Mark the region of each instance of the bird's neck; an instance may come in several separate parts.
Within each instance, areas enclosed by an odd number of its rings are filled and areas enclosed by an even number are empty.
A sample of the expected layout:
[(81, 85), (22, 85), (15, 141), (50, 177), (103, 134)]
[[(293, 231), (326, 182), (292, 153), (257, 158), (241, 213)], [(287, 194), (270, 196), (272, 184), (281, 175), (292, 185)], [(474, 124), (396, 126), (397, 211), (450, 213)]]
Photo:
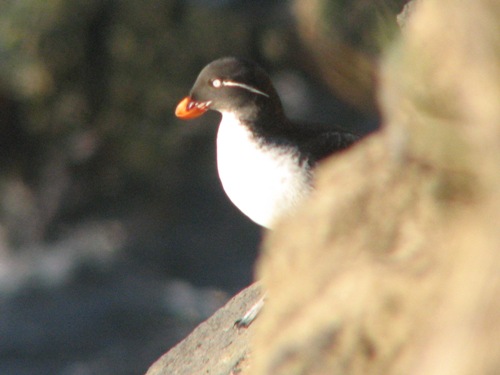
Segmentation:
[(235, 111), (222, 113), (224, 119), (222, 120), (231, 118), (234, 121), (247, 127), (257, 138), (268, 139), (279, 138), (288, 131), (291, 125), (285, 115), (281, 106), (264, 107), (252, 106)]

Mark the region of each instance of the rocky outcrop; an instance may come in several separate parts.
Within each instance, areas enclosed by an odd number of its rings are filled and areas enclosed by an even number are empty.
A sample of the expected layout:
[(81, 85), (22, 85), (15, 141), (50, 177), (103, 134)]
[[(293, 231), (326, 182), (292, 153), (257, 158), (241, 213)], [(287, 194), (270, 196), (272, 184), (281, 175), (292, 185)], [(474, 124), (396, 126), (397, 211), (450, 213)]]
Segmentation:
[(235, 322), (242, 317), (251, 306), (258, 301), (261, 296), (260, 285), (254, 284), (237, 295), (209, 319), (198, 327), (184, 340), (165, 354), (152, 365), (146, 375), (167, 375), (220, 374), (240, 373), (248, 368), (248, 357), (250, 353), (250, 347), (249, 343), (252, 330), (236, 327)]
[(500, 372), (500, 255), (498, 251), (500, 243), (500, 150), (500, 61), (498, 23), (500, 19), (500, 4), (489, 1), (446, 1), (421, 1), (408, 23), (401, 42), (389, 53), (382, 68), (380, 100), (385, 122), (382, 130), (340, 157), (331, 160), (322, 167), (317, 193), (293, 219), (287, 220), (267, 238), (264, 253), (259, 262), (259, 275), (268, 291), (269, 301), (256, 326), (251, 374), (480, 374)]

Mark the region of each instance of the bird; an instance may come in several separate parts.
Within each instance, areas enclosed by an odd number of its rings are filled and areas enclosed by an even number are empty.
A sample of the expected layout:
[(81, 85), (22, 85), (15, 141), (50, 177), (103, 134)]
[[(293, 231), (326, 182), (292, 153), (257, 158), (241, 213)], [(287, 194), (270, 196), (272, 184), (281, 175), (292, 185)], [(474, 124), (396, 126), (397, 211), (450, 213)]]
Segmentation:
[(280, 218), (291, 214), (314, 189), (314, 176), (317, 165), (324, 159), (330, 155), (348, 148), (361, 137), (357, 134), (339, 127), (295, 122), (287, 117), (278, 94), (265, 70), (250, 60), (234, 57), (223, 57), (208, 64), (200, 72), (188, 96), (184, 97), (176, 106), (175, 115), (181, 119), (188, 120), (201, 116), (209, 110), (218, 111), (222, 115), (217, 134), (216, 146), (218, 174), (223, 188), (227, 196), (240, 211), (257, 224), (271, 230)]
[[(360, 138), (357, 134), (335, 126), (305, 124), (292, 121), (285, 115), (283, 106), (268, 74), (257, 64), (249, 60), (233, 57), (224, 57), (211, 62), (201, 70), (188, 96), (184, 97), (176, 106), (175, 114), (178, 118), (187, 120), (199, 117), (209, 110), (219, 111), (222, 115), (217, 134), (216, 146), (218, 174), (225, 193), (237, 208), (251, 220), (263, 227), (272, 229), (280, 218), (291, 214), (313, 190), (314, 173), (317, 166), (322, 160), (330, 155), (348, 148)], [(247, 327), (252, 323), (264, 306), (265, 295), (234, 323), (238, 328)]]

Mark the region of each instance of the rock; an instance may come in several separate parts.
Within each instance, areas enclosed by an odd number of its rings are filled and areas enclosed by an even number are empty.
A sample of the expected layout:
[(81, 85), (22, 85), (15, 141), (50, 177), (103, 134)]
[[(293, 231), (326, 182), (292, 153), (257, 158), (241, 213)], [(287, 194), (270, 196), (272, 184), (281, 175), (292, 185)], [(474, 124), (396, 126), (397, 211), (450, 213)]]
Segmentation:
[(406, 24), (406, 22), (414, 11), (416, 6), (421, 0), (409, 0), (404, 6), (402, 10), (398, 15), (397, 18), (397, 22), (400, 28), (404, 28)]
[(241, 373), (246, 368), (249, 354), (249, 341), (254, 327), (244, 328), (237, 328), (234, 324), (237, 319), (241, 318), (248, 309), (259, 300), (261, 294), (259, 285), (254, 284), (238, 294), (208, 320), (201, 324), (184, 340), (165, 354), (150, 367), (146, 375), (182, 375), (205, 374), (220, 374)]
[(500, 243), (500, 143), (500, 53), (498, 49), (500, 10), (499, 2), (473, 0), (461, 2), (448, 0), (420, 3), (406, 25), (403, 39), (386, 57), (382, 69), (380, 98), (385, 125), (382, 130), (341, 155), (326, 162), (319, 176), (317, 192), (293, 218), (287, 219), (267, 238), (257, 271), (269, 296), (265, 309), (257, 322), (250, 374), (483, 374), (500, 372), (500, 255), (498, 251)]

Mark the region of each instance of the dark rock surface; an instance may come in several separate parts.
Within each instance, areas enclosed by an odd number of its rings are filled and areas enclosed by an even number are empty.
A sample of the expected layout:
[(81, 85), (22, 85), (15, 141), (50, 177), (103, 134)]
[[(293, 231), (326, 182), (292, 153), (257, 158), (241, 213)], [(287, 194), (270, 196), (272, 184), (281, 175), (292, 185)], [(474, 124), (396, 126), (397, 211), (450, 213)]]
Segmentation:
[(260, 286), (255, 284), (238, 294), (206, 321), (199, 326), (185, 339), (165, 354), (152, 365), (146, 375), (180, 375), (203, 374), (221, 374), (240, 373), (247, 369), (247, 363), (250, 356), (250, 341), (253, 331), (252, 324), (248, 328), (235, 326), (235, 322), (244, 315), (247, 310), (261, 298), (262, 294)]

